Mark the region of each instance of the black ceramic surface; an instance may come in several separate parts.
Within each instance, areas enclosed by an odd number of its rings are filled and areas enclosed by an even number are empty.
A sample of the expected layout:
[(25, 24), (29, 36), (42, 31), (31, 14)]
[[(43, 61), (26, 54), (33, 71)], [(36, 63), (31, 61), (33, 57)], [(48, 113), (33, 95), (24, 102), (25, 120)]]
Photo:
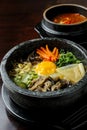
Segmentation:
[(47, 43), (49, 47), (52, 48), (55, 46), (59, 48), (59, 49), (62, 48), (66, 50), (71, 51), (81, 60), (83, 61), (83, 63), (87, 65), (87, 51), (79, 45), (71, 41), (63, 39), (51, 38), (45, 38), (43, 39), (36, 39), (27, 41), (18, 45), (13, 48), (6, 54), (1, 63), (1, 72), (2, 78), (6, 88), (8, 89), (9, 93), (9, 95), (14, 102), (23, 108), (30, 109), (31, 107), (40, 109), (44, 108), (49, 110), (49, 108), (56, 109), (57, 107), (61, 109), (61, 108), (65, 109), (66, 106), (75, 104), (81, 98), (87, 93), (87, 75), (86, 73), (82, 80), (72, 87), (61, 90), (56, 91), (52, 92), (44, 92), (46, 93), (30, 91), (26, 89), (23, 89), (15, 85), (10, 79), (7, 72), (9, 71), (12, 66), (11, 67), (11, 62), (16, 59), (17, 60), (21, 59), (19, 58), (21, 57), (25, 59), (29, 53), (30, 53), (37, 48), (41, 46), (45, 46)]
[(6, 108), (8, 112), (18, 120), (22, 121), (23, 123), (27, 123), (29, 126), (29, 123), (32, 127), (36, 128), (38, 127), (42, 129), (43, 127), (47, 129), (47, 128), (51, 129), (64, 130), (68, 129), (71, 130), (84, 130), (82, 129), (86, 128), (87, 124), (87, 101), (84, 100), (87, 96), (82, 99), (78, 104), (78, 105), (73, 107), (72, 110), (70, 109), (67, 110), (67, 113), (63, 114), (62, 114), (60, 110), (60, 115), (57, 110), (52, 113), (51, 111), (51, 113), (47, 113), (47, 112), (43, 110), (44, 111), (42, 115), (40, 111), (33, 110), (33, 109), (31, 110), (30, 108), (30, 111), (26, 111), (26, 110), (20, 107), (11, 100), (9, 96), (8, 91), (3, 84), (2, 89), (2, 98), (4, 102)]
[(2, 98), (6, 107), (7, 111), (13, 116), (17, 119), (24, 122), (25, 123), (31, 124), (35, 126), (33, 127), (38, 126), (42, 128), (44, 126), (51, 128), (57, 128), (59, 130), (64, 130), (63, 126), (60, 125), (62, 124), (59, 120), (59, 118), (57, 123), (56, 124), (55, 119), (53, 119), (51, 114), (46, 116), (45, 116), (43, 111), (43, 116), (40, 112), (40, 111), (33, 109), (35, 110), (31, 109), (29, 110), (31, 111), (25, 111), (27, 110), (23, 109), (16, 104), (11, 100), (9, 96), (8, 91), (5, 87), (3, 84), (2, 89)]
[[(87, 32), (85, 32), (85, 33), (78, 36), (72, 36), (74, 37), (67, 36), (57, 35), (59, 36), (50, 35), (49, 36), (43, 28), (42, 29), (41, 23), (41, 22), (37, 24), (34, 29), (35, 29), (38, 34), (39, 34), (41, 38), (50, 37), (48, 38), (52, 37), (51, 38), (57, 37), (55, 38), (65, 38), (73, 41), (81, 45), (86, 48), (87, 44), (87, 38), (86, 40), (87, 34)], [(83, 44), (85, 45), (82, 45)]]
[(74, 24), (57, 24), (53, 22), (52, 21), (53, 17), (54, 17), (59, 14), (64, 13), (79, 13), (87, 17), (87, 8), (80, 5), (74, 4), (58, 4), (60, 5), (55, 5), (46, 9), (43, 13), (43, 18), (41, 22), (41, 27), (45, 32), (48, 36), (53, 37), (57, 37), (69, 39), (73, 41), (74, 41), (75, 38), (76, 42), (77, 42), (77, 41), (79, 38), (79, 36), (84, 37), (84, 36), (87, 32), (87, 20), (83, 22)]

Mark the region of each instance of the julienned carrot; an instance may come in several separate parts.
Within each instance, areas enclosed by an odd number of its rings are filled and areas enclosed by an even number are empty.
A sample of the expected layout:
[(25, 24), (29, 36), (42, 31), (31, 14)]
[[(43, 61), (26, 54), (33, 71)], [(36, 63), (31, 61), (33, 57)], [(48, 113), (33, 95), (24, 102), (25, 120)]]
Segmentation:
[(57, 47), (55, 47), (52, 52), (54, 54), (55, 54), (56, 48)]
[(39, 48), (45, 53), (48, 54), (48, 53), (44, 47)]
[(47, 55), (42, 52), (38, 51), (37, 53), (39, 54), (42, 59), (46, 60), (50, 60), (48, 56), (47, 58)]
[(46, 54), (42, 51), (41, 50), (37, 50), (37, 52), (42, 58), (44, 58), (42, 57), (47, 58), (47, 54)]
[(56, 49), (55, 47), (52, 53), (54, 54), (54, 56), (58, 58), (59, 56), (57, 47)]
[(37, 49), (36, 53), (37, 51), (37, 55), (38, 53), (43, 60), (48, 60), (54, 62), (58, 59), (59, 55), (58, 53), (58, 49), (56, 47), (52, 50), (54, 51), (50, 51), (48, 47), (48, 45), (46, 45), (46, 48), (42, 47), (39, 48), (41, 49)]
[(52, 53), (49, 49), (47, 44), (46, 47), (46, 51), (47, 51), (49, 56), (53, 55), (52, 54)]

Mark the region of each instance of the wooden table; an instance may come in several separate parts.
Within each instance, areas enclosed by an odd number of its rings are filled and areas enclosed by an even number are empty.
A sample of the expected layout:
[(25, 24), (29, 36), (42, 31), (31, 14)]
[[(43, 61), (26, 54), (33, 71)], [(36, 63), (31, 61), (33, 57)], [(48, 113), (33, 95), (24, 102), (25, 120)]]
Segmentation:
[[(35, 25), (41, 21), (43, 16), (42, 15), (43, 11), (48, 7), (52, 5), (63, 3), (73, 3), (82, 5), (87, 6), (87, 0), (30, 0), (0, 0), (0, 61), (8, 50), (12, 48), (14, 46), (20, 43), (21, 42), (31, 39), (40, 37), (38, 33), (34, 30)], [(27, 130), (32, 129), (32, 127), (28, 125), (24, 124), (21, 122), (20, 122), (14, 118), (6, 111), (4, 103), (2, 99), (1, 92), (2, 84), (2, 80), (0, 77), (0, 130)]]

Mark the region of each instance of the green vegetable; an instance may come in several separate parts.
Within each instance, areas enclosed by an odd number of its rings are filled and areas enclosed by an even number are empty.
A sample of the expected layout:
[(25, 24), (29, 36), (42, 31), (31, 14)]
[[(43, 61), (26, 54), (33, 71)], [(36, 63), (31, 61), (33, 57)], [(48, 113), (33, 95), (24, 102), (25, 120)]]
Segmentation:
[(27, 62), (19, 63), (15, 62), (13, 65), (13, 69), (11, 70), (9, 74), (15, 83), (16, 84), (21, 87), (24, 88), (28, 88), (28, 87), (32, 82), (32, 80), (38, 78), (38, 75), (35, 73), (36, 72), (31, 69), (32, 68), (32, 64), (31, 63), (26, 61)]
[(22, 88), (27, 88), (26, 84), (21, 81), (19, 77), (18, 79), (18, 76), (17, 76), (13, 78), (13, 80), (16, 84), (17, 85), (21, 87)]
[(66, 53), (63, 51), (61, 51), (60, 56), (57, 62), (56, 61), (56, 65), (60, 67), (70, 64), (76, 63), (80, 63), (80, 59), (79, 61), (72, 52), (66, 52)]
[(38, 75), (33, 71), (29, 71), (31, 72), (21, 74), (17, 73), (13, 79), (14, 82), (19, 86), (23, 88), (27, 88), (29, 84), (30, 85), (32, 82), (32, 80), (38, 78)]

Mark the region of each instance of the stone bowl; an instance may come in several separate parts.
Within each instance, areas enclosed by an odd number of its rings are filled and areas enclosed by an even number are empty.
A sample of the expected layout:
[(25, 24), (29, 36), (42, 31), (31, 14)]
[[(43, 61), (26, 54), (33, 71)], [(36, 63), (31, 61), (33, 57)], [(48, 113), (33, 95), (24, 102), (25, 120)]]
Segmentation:
[(80, 100), (86, 93), (87, 95), (87, 72), (85, 75), (80, 81), (71, 87), (55, 91), (45, 92), (37, 92), (24, 89), (16, 85), (12, 80), (8, 74), (12, 67), (12, 63), (14, 60), (17, 61), (22, 58), (22, 59), (26, 59), (27, 55), (37, 48), (41, 47), (39, 46), (45, 46), (47, 43), (50, 48), (56, 47), (55, 46), (59, 48), (59, 49), (62, 48), (65, 50), (71, 51), (72, 52), (82, 61), (85, 66), (87, 66), (87, 51), (81, 46), (69, 40), (64, 39), (52, 38), (43, 38), (45, 39), (37, 38), (39, 39), (34, 39), (23, 42), (15, 46), (6, 53), (1, 62), (1, 75), (3, 83), (6, 89), (8, 89), (9, 93), (8, 93), (12, 101), (22, 108), (29, 110), (31, 108), (39, 109), (44, 108), (48, 109), (63, 108), (74, 104)]

